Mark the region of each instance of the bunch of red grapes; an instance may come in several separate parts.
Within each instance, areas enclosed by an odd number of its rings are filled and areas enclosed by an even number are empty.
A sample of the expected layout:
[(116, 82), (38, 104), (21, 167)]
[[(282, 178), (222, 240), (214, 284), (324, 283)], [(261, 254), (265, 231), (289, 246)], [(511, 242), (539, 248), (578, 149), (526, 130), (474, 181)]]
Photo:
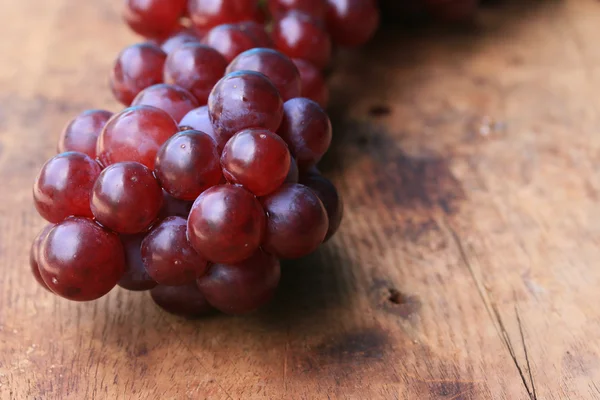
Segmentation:
[(280, 278), (280, 259), (299, 258), (313, 252), (336, 232), (342, 219), (343, 205), (335, 186), (315, 168), (329, 147), (333, 132), (325, 108), (329, 93), (322, 72), (329, 64), (333, 45), (352, 47), (364, 44), (378, 27), (379, 14), (375, 0), (201, 0), (126, 0), (124, 18), (131, 28), (148, 40), (124, 49), (118, 56), (109, 80), (113, 94), (127, 108), (115, 114), (102, 110), (88, 110), (71, 120), (57, 143), (60, 153), (45, 163), (36, 179), (33, 188), (35, 207), (49, 223), (36, 237), (31, 250), (31, 269), (40, 284), (53, 293), (76, 302), (99, 299), (117, 285), (129, 290), (149, 290), (154, 301), (168, 312), (195, 317), (216, 309), (233, 315), (254, 310), (271, 300)]

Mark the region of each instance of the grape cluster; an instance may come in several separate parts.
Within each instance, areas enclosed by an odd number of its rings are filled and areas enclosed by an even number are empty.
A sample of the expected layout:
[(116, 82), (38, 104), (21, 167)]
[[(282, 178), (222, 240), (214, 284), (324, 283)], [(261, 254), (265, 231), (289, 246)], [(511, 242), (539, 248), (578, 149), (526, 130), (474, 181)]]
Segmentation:
[(129, 290), (149, 290), (155, 303), (170, 312), (194, 317), (214, 310), (235, 314), (253, 311), (270, 300), (280, 280), (280, 259), (299, 258), (313, 252), (338, 230), (344, 209), (336, 187), (315, 168), (331, 144), (332, 126), (325, 111), (329, 93), (322, 72), (330, 62), (332, 46), (357, 46), (367, 42), (378, 26), (379, 14), (375, 0), (126, 0), (124, 17), (130, 28), (148, 40), (128, 47), (119, 54), (110, 75), (110, 87), (116, 99), (127, 107), (116, 114), (102, 110), (87, 110), (69, 122), (59, 139), (57, 155), (45, 163), (35, 181), (32, 193), (38, 213), (50, 223), (36, 236), (30, 252), (31, 269), (37, 281), (48, 290), (69, 300), (88, 301), (101, 297), (117, 285)]

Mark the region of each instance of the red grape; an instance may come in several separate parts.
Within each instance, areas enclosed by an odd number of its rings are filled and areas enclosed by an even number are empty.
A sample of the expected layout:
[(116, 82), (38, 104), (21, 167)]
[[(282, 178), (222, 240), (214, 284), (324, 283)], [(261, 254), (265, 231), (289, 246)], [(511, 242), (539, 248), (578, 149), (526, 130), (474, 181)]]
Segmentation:
[(301, 80), (301, 97), (308, 98), (318, 103), (321, 107), (326, 108), (329, 100), (329, 89), (321, 71), (309, 62), (301, 59), (292, 59), (299, 71)]
[(202, 193), (195, 201), (188, 219), (188, 238), (195, 249), (210, 261), (221, 263), (232, 263), (241, 261), (249, 257), (258, 249), (263, 236), (265, 224), (265, 214), (258, 200), (249, 192), (239, 186), (227, 185), (218, 185), (211, 188)]
[(240, 30), (244, 32), (252, 38), (256, 46), (256, 47), (260, 47), (265, 48), (273, 47), (273, 44), (269, 34), (266, 31), (263, 24), (253, 21), (244, 21), (237, 24)]
[(219, 52), (210, 47), (196, 43), (189, 43), (181, 46), (170, 54), (167, 58), (164, 71), (164, 79), (166, 83), (175, 84), (187, 90), (194, 95), (200, 104), (206, 104), (211, 90), (223, 75), (227, 66), (227, 62)]
[(166, 112), (150, 106), (139, 106), (125, 109), (121, 113), (117, 114), (110, 119), (99, 136), (97, 146), (97, 154), (101, 163), (106, 166), (117, 162), (128, 161), (140, 162), (150, 168), (154, 168), (156, 154), (161, 145), (174, 134), (178, 132), (177, 124)]
[(210, 313), (213, 309), (200, 292), (196, 284), (192, 284), (181, 286), (169, 286), (159, 285), (150, 291), (151, 297), (156, 304), (167, 312), (177, 315), (189, 317), (198, 317)]
[(227, 142), (221, 157), (224, 177), (230, 182), (242, 185), (256, 196), (263, 196), (275, 190), (284, 182), (290, 169), (290, 154), (286, 144), (278, 135), (268, 130), (255, 128), (241, 131), (236, 134)]
[(188, 130), (176, 134), (165, 143), (158, 152), (155, 167), (156, 176), (164, 190), (174, 197), (183, 200), (194, 200), (205, 190), (219, 183), (222, 178), (219, 155), (214, 142), (211, 137), (201, 131)]
[(231, 62), (236, 56), (245, 51), (255, 47), (257, 44), (252, 35), (241, 29), (238, 25), (230, 24), (226, 24), (217, 26), (210, 30), (203, 39), (203, 43), (215, 49), (224, 56), (227, 62)]
[(200, 43), (200, 39), (195, 32), (186, 30), (182, 30), (168, 38), (162, 43), (161, 48), (167, 55), (171, 53), (180, 47), (185, 44), (192, 43)]
[(290, 168), (285, 180), (284, 179), (284, 183), (298, 183), (299, 179), (299, 170), (298, 165), (294, 157), (291, 157), (291, 159)]
[(146, 166), (136, 162), (123, 162), (114, 164), (103, 170), (93, 187), (90, 204), (94, 216), (102, 225), (116, 232), (127, 234), (139, 233), (147, 229), (156, 219), (161, 208), (163, 200), (162, 190), (152, 173)]
[(198, 31), (205, 32), (214, 27), (223, 24), (240, 22), (255, 19), (257, 8), (257, 0), (188, 0), (188, 9), (192, 22)]
[(266, 76), (257, 72), (249, 71), (238, 71), (227, 75), (218, 82), (211, 92), (208, 102), (209, 116), (216, 135), (220, 142), (226, 141), (239, 131), (248, 128), (264, 128), (275, 132), (281, 123), (283, 112), (283, 102), (276, 88)]
[(177, 123), (190, 111), (199, 106), (198, 101), (190, 92), (183, 88), (175, 85), (163, 84), (158, 84), (148, 87), (139, 93), (132, 102), (132, 106), (144, 105), (148, 106), (152, 106), (162, 110), (169, 114)]
[(310, 15), (315, 18), (324, 19), (326, 11), (326, 4), (325, 0), (269, 0), (268, 5), (269, 11), (274, 18), (279, 18), (285, 15), (289, 11), (297, 10)]
[(186, 0), (126, 0), (124, 14), (124, 19), (133, 31), (145, 37), (164, 38), (178, 28), (179, 24), (179, 18), (183, 15), (186, 5)]
[(101, 171), (100, 165), (86, 154), (75, 152), (66, 152), (58, 155), (49, 160), (42, 168), (35, 181), (33, 191), (34, 203), (41, 216), (50, 222), (57, 223), (69, 216), (78, 216), (93, 217), (90, 208), (90, 191)]
[(266, 76), (274, 85), (278, 90), (281, 96), (284, 101), (301, 95), (301, 85), (300, 74), (294, 63), (285, 55), (275, 50), (266, 48), (255, 48), (244, 52), (239, 55), (231, 62), (227, 68), (227, 73), (244, 70), (260, 72)]
[(145, 291), (154, 288), (157, 284), (146, 271), (142, 260), (141, 251), (141, 244), (146, 234), (137, 234), (133, 235), (119, 235), (125, 252), (126, 267), (123, 275), (117, 284), (124, 289), (132, 291)]
[(30, 268), (33, 275), (37, 282), (44, 288), (49, 291), (50, 290), (45, 282), (41, 276), (39, 268), (40, 258), (40, 250), (43, 242), (46, 238), (51, 229), (56, 225), (54, 224), (48, 224), (37, 234), (32, 244), (30, 251)]
[(276, 257), (258, 250), (249, 258), (238, 263), (228, 264), (215, 264), (211, 266), (207, 274), (198, 280), (198, 286), (201, 292), (212, 306), (223, 312), (230, 314), (240, 314), (252, 311), (264, 305), (272, 298), (280, 280), (280, 264)]
[(277, 133), (285, 140), (289, 147), (291, 152), (296, 158), (300, 168), (305, 169), (317, 163), (326, 152), (331, 142), (332, 136), (332, 131), (330, 119), (324, 110), (314, 101), (304, 98), (296, 98), (287, 101), (284, 105), (284, 117), (281, 125)]
[(189, 201), (181, 200), (175, 198), (170, 195), (163, 189), (163, 205), (161, 210), (159, 213), (159, 220), (172, 216), (179, 216), (185, 218), (187, 218), (193, 204), (193, 201)]
[(343, 203), (342, 199), (333, 183), (318, 173), (308, 173), (302, 176), (301, 183), (307, 186), (317, 195), (323, 204), (327, 212), (329, 224), (327, 234), (324, 240), (325, 241), (329, 240), (337, 231), (341, 223), (343, 215)]
[(180, 130), (195, 130), (203, 132), (210, 136), (216, 144), (218, 153), (220, 154), (228, 139), (227, 137), (222, 139), (217, 136), (212, 126), (210, 119), (207, 105), (196, 108), (190, 112), (179, 122)]
[(267, 215), (267, 225), (265, 239), (263, 247), (266, 251), (281, 258), (298, 258), (309, 254), (318, 248), (325, 238), (328, 228), (328, 219), (326, 210), (317, 195), (308, 187), (298, 184), (285, 184), (273, 193), (262, 199), (262, 203)]
[(328, 5), (327, 16), (327, 26), (333, 40), (340, 45), (350, 47), (355, 47), (365, 44), (374, 34), (378, 27), (380, 18), (378, 6), (376, 0), (327, 0)]
[(142, 257), (148, 273), (158, 284), (176, 286), (191, 283), (204, 274), (208, 265), (207, 260), (203, 259), (190, 245), (186, 236), (186, 219), (179, 217), (169, 217), (156, 226), (152, 230), (144, 240), (142, 244)]
[(328, 34), (318, 21), (309, 15), (299, 12), (293, 11), (288, 13), (280, 19), (275, 22), (273, 27), (272, 38), (277, 49), (292, 58), (300, 58), (308, 61), (320, 68), (325, 68), (329, 63), (331, 56), (331, 41)]
[(58, 144), (58, 152), (76, 151), (86, 154), (92, 158), (96, 158), (96, 145), (98, 136), (107, 122), (113, 116), (111, 112), (103, 110), (87, 110), (82, 113), (70, 121), (61, 134)]
[(167, 55), (158, 46), (148, 43), (142, 43), (130, 46), (126, 48), (119, 54), (111, 72), (110, 81), (110, 87), (116, 99), (126, 106), (129, 106), (137, 94), (144, 89), (155, 84), (163, 82), (163, 68)]
[(65, 298), (76, 301), (90, 301), (101, 297), (110, 291), (116, 284), (123, 274), (125, 269), (124, 250), (117, 235), (104, 229), (88, 218), (72, 217), (61, 222), (51, 229), (43, 243), (40, 252), (40, 273), (45, 283), (54, 293)]

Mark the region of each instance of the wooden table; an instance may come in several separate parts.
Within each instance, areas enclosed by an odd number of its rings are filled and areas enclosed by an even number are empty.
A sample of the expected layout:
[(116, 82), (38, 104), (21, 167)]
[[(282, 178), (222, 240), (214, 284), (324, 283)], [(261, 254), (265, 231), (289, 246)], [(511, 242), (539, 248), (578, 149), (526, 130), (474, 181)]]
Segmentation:
[(87, 108), (119, 109), (106, 87), (108, 69), (118, 50), (135, 39), (120, 22), (118, 0), (8, 0), (1, 2), (0, 88), (0, 398), (5, 399), (435, 399), (600, 399), (600, 191), (600, 5), (594, 0), (516, 2), (481, 12), (478, 28), (463, 31), (381, 32), (374, 43), (359, 52), (339, 54), (331, 80), (333, 95), (331, 113), (335, 126), (335, 142), (323, 168), (340, 187), (346, 202), (345, 222), (336, 238), (311, 257), (285, 265), (281, 287), (272, 305), (253, 315), (189, 321), (160, 312), (146, 294), (116, 290), (96, 303), (76, 304), (53, 297), (37, 286), (27, 270), (30, 241), (43, 224), (31, 205), (31, 184), (43, 161), (54, 154), (57, 136), (68, 118)]

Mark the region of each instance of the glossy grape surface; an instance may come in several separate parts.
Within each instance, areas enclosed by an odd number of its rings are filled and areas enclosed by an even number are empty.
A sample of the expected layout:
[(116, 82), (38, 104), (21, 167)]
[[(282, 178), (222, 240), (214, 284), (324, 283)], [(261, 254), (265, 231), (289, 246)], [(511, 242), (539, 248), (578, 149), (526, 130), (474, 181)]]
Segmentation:
[(176, 286), (194, 282), (198, 278), (203, 275), (207, 268), (208, 264), (207, 260), (201, 257), (192, 247), (186, 237), (187, 221), (182, 217), (169, 217), (156, 226), (152, 230), (144, 240), (142, 244), (142, 258), (148, 273), (158, 284)]
[(49, 232), (56, 224), (47, 224), (36, 236), (34, 240), (30, 249), (29, 259), (30, 263), (30, 268), (33, 275), (36, 281), (46, 290), (50, 291), (47, 285), (41, 276), (39, 268), (41, 246), (43, 242), (46, 238)]
[(227, 73), (246, 70), (259, 72), (265, 75), (274, 85), (278, 90), (281, 96), (284, 101), (301, 95), (301, 83), (299, 71), (289, 57), (273, 49), (263, 48), (255, 48), (239, 54), (227, 67)]
[(87, 110), (82, 113), (70, 121), (62, 132), (58, 142), (58, 152), (74, 151), (86, 154), (95, 160), (96, 157), (96, 149), (97, 139), (106, 123), (112, 116), (111, 112), (103, 110)]
[(198, 107), (199, 105), (198, 101), (190, 92), (183, 88), (176, 85), (164, 84), (158, 84), (148, 87), (139, 93), (132, 102), (132, 106), (142, 106), (140, 105), (152, 106), (162, 110), (169, 114), (177, 123), (190, 111)]
[(160, 38), (164, 38), (177, 29), (179, 25), (179, 18), (183, 15), (186, 5), (186, 0), (125, 0), (124, 19), (133, 31), (145, 37)]
[(40, 252), (40, 273), (44, 281), (51, 291), (62, 297), (76, 301), (90, 301), (101, 297), (107, 293), (114, 287), (125, 271), (125, 260), (123, 247), (117, 235), (104, 229), (89, 219), (77, 217), (72, 217), (61, 222), (51, 229), (43, 243)]
[(163, 82), (163, 68), (167, 55), (161, 48), (156, 45), (149, 43), (142, 43), (130, 46), (124, 49), (118, 56), (111, 72), (110, 81), (110, 85), (112, 92), (116, 99), (126, 106), (129, 106), (137, 94), (144, 89), (148, 87)]
[(321, 107), (326, 108), (329, 100), (329, 88), (324, 78), (323, 74), (319, 69), (309, 62), (301, 59), (292, 59), (299, 71), (301, 82), (301, 97), (308, 98), (318, 103)]
[(236, 56), (245, 51), (258, 46), (252, 35), (247, 31), (241, 29), (238, 25), (230, 24), (226, 24), (224, 25), (220, 25), (210, 30), (203, 39), (203, 43), (218, 51), (224, 57), (227, 62), (231, 62)]
[(117, 284), (124, 289), (134, 291), (145, 291), (154, 288), (157, 284), (146, 271), (141, 254), (141, 247), (142, 241), (147, 234), (128, 235), (119, 235), (125, 252), (126, 267), (125, 272)]
[(257, 16), (257, 0), (188, 0), (188, 8), (190, 17), (196, 29), (202, 32), (205, 32), (214, 27), (219, 25), (252, 20)]
[(263, 247), (266, 251), (279, 257), (289, 259), (298, 258), (309, 254), (318, 248), (325, 238), (329, 225), (327, 213), (319, 198), (310, 188), (299, 184), (285, 184), (276, 191), (261, 200), (267, 216), (267, 227)]
[(192, 130), (177, 133), (165, 143), (158, 152), (155, 168), (156, 176), (164, 190), (174, 197), (183, 200), (194, 200), (205, 190), (219, 183), (222, 178), (219, 153), (212, 138), (203, 132)]
[(280, 18), (285, 15), (289, 11), (300, 11), (318, 19), (322, 19), (325, 17), (326, 9), (326, 0), (268, 0), (268, 7), (269, 11), (274, 18)]
[(318, 173), (307, 173), (302, 176), (301, 183), (305, 185), (315, 192), (323, 204), (327, 212), (329, 225), (324, 241), (328, 240), (337, 232), (342, 220), (344, 208), (342, 198), (333, 183)]
[(283, 112), (283, 103), (279, 92), (265, 75), (251, 71), (238, 71), (227, 75), (218, 82), (211, 92), (208, 102), (209, 116), (216, 136), (220, 142), (225, 141), (241, 130), (249, 128), (264, 128), (275, 132), (281, 123)]
[(166, 83), (178, 85), (193, 94), (200, 104), (206, 104), (211, 90), (214, 86), (223, 76), (228, 63), (223, 56), (213, 48), (197, 43), (189, 43), (181, 46), (169, 54), (165, 64), (164, 75), (164, 79)]
[(325, 111), (315, 102), (309, 99), (303, 98), (296, 98), (287, 101), (284, 105), (284, 116), (280, 127), (277, 133), (285, 140), (298, 163), (301, 169), (306, 169), (315, 164), (321, 159), (329, 147), (332, 137), (332, 131), (330, 119)]
[(225, 178), (230, 182), (241, 185), (257, 196), (263, 196), (277, 189), (285, 180), (290, 169), (291, 157), (286, 143), (276, 134), (268, 130), (255, 128), (241, 131), (234, 135), (227, 143), (221, 156), (221, 164)]
[(327, 26), (333, 40), (338, 44), (342, 46), (355, 47), (365, 44), (374, 34), (379, 24), (380, 15), (376, 0), (327, 0), (328, 5), (327, 16)]
[(93, 217), (90, 208), (90, 193), (95, 181), (101, 172), (101, 166), (86, 154), (75, 152), (66, 152), (58, 155), (46, 162), (36, 178), (33, 189), (34, 204), (41, 216), (50, 222), (57, 223), (69, 216), (76, 216)]
[(200, 43), (200, 39), (198, 35), (192, 31), (186, 30), (182, 30), (165, 40), (161, 45), (161, 49), (168, 55), (180, 47), (185, 44), (192, 43)]
[(109, 120), (98, 139), (97, 148), (97, 154), (101, 163), (106, 166), (117, 162), (134, 161), (144, 164), (149, 168), (153, 169), (157, 152), (162, 144), (178, 131), (178, 127), (174, 120), (165, 112), (154, 107), (146, 106), (139, 106), (126, 109)]
[(214, 310), (200, 292), (196, 284), (192, 283), (184, 286), (169, 286), (159, 285), (150, 291), (152, 300), (161, 308), (170, 313), (181, 316), (190, 317), (197, 317), (205, 315)]
[(94, 216), (102, 225), (116, 232), (127, 234), (134, 234), (146, 230), (157, 218), (163, 202), (163, 192), (157, 181), (150, 170), (142, 164), (134, 162), (125, 162), (112, 165), (103, 170), (93, 187), (91, 202), (91, 208)]
[(291, 157), (290, 168), (285, 180), (284, 179), (284, 183), (298, 183), (299, 181), (299, 168), (297, 163), (294, 157)]
[(319, 68), (325, 68), (329, 63), (331, 56), (331, 41), (329, 35), (322, 26), (321, 22), (306, 14), (297, 11), (293, 11), (288, 13), (280, 19), (275, 21), (273, 26), (272, 37), (276, 49), (292, 58), (298, 58), (306, 60), (312, 63)]
[(253, 311), (264, 305), (272, 298), (280, 280), (280, 265), (277, 258), (258, 249), (250, 258), (236, 264), (216, 264), (212, 265), (206, 275), (198, 280), (198, 287), (211, 305), (223, 312), (230, 314), (241, 314)]
[(265, 226), (265, 214), (258, 200), (249, 192), (239, 186), (227, 185), (219, 185), (211, 188), (202, 193), (194, 203), (188, 219), (188, 238), (195, 250), (212, 262), (221, 263), (232, 263), (241, 261), (251, 256), (258, 248), (262, 240)]

